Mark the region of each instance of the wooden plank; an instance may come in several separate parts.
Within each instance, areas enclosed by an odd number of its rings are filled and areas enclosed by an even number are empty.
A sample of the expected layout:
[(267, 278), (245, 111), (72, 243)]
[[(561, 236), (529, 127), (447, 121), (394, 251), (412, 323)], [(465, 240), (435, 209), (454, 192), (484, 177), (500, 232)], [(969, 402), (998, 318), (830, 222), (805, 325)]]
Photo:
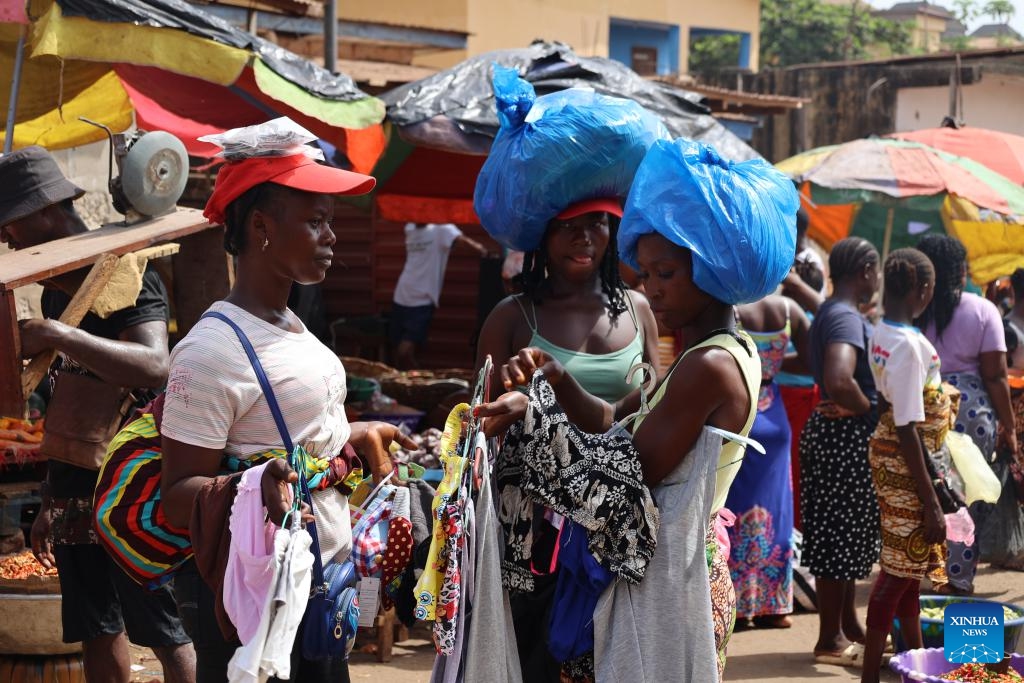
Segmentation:
[(0, 255), (0, 291), (9, 291), (18, 287), (78, 269), (93, 263), (100, 254), (109, 253), (120, 255), (135, 251), (163, 242), (174, 240), (213, 228), (198, 210), (179, 207), (176, 212), (127, 227), (116, 224), (109, 224), (101, 228), (50, 242), (34, 247)]
[(23, 417), (25, 410), (25, 402), (21, 382), (22, 360), (15, 297), (14, 293), (9, 291), (0, 291), (0, 346), (4, 351), (0, 353), (0, 416)]
[(226, 297), (233, 283), (233, 266), (231, 258), (223, 249), (223, 233), (219, 230), (211, 230), (192, 234), (180, 240), (181, 246), (179, 253), (172, 258), (173, 292), (178, 335), (184, 336), (213, 302)]
[[(60, 323), (73, 327), (77, 327), (112, 277), (117, 269), (119, 258), (112, 254), (104, 254), (99, 257), (59, 318)], [(49, 349), (42, 352), (33, 357), (22, 374), (22, 391), (26, 400), (43, 378), (57, 356), (56, 350)]]

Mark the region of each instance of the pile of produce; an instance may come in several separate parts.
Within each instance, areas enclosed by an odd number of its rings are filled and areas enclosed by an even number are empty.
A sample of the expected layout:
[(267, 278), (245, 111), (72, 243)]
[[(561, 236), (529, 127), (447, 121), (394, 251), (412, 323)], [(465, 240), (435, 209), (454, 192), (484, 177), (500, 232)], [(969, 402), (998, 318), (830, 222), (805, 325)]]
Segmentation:
[(1024, 681), (1024, 677), (1012, 669), (1005, 673), (999, 673), (988, 670), (984, 664), (969, 663), (962, 665), (953, 671), (943, 674), (940, 678), (944, 680), (965, 683), (1011, 683)]
[(29, 549), (21, 552), (0, 558), (0, 579), (10, 581), (19, 581), (34, 577), (57, 576), (57, 568), (47, 569), (37, 561)]
[(43, 438), (44, 421), (42, 419), (32, 422), (15, 418), (0, 417), (0, 466), (2, 466), (5, 460), (18, 464), (22, 464), (37, 454)]
[(392, 459), (397, 463), (415, 463), (427, 469), (436, 469), (441, 467), (439, 458), (440, 452), (440, 441), (442, 434), (441, 430), (430, 428), (421, 433), (410, 435), (410, 438), (420, 447), (414, 451), (403, 449), (397, 449), (392, 455)]
[[(926, 618), (940, 621), (944, 621), (944, 612), (946, 605), (940, 605), (922, 608), (920, 615), (922, 619)], [(1020, 612), (1009, 607), (1003, 605), (1003, 612), (1004, 624), (1011, 621), (1018, 619), (1022, 616)]]

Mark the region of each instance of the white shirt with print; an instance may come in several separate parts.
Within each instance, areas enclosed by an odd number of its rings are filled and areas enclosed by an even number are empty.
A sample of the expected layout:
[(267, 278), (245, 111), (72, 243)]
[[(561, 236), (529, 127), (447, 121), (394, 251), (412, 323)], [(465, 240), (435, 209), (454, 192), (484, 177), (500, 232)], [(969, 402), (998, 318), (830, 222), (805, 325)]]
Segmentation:
[(892, 407), (895, 427), (925, 420), (924, 395), (925, 390), (936, 390), (941, 387), (940, 360), (933, 346), (918, 329), (908, 325), (896, 324), (884, 320), (876, 326), (870, 342), (869, 362), (878, 391)]
[[(201, 319), (175, 347), (170, 356), (170, 368), (160, 434), (177, 441), (247, 459), (267, 450), (283, 448), (282, 440), (253, 368), (234, 330), (218, 318)], [(243, 330), (253, 346), (270, 383), (293, 442), (304, 446), (312, 456), (328, 458), (338, 455), (352, 432), (345, 414), (346, 378), (340, 359), (304, 327), (300, 332), (285, 331), (227, 302), (219, 300), (207, 310), (223, 313)], [(352, 545), (347, 499), (333, 488), (312, 493), (323, 559), (328, 561), (340, 553), (346, 558)]]
[(406, 249), (406, 261), (394, 292), (393, 302), (407, 307), (430, 305), (438, 306), (451, 246), (462, 233), (454, 224), (430, 224), (420, 227), (413, 223), (405, 225)]

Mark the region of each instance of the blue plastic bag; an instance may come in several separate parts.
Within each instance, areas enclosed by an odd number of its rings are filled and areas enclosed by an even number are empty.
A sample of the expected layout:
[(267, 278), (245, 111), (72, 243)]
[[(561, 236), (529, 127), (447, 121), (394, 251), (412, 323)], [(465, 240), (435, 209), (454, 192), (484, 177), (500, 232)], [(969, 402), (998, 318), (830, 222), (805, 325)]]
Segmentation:
[(638, 239), (645, 234), (656, 233), (693, 253), (693, 281), (700, 289), (728, 305), (755, 301), (773, 292), (791, 268), (795, 257), (796, 217), (799, 206), (798, 194), (790, 179), (762, 159), (736, 163), (723, 160), (711, 146), (680, 138), (672, 142), (657, 141), (648, 152), (636, 175), (618, 232), (619, 255), (624, 262), (637, 270), (636, 249)]
[(587, 199), (612, 198), (624, 200), (632, 183), (635, 172), (649, 146), (657, 139), (667, 139), (668, 133), (659, 118), (633, 101), (600, 95), (590, 90), (572, 89), (537, 97), (532, 85), (519, 78), (516, 70), (495, 65), (493, 78), (500, 129), (477, 180), (474, 196), (474, 208), (487, 232), (500, 244), (513, 250), (528, 251), (539, 248), (549, 222), (570, 205)]

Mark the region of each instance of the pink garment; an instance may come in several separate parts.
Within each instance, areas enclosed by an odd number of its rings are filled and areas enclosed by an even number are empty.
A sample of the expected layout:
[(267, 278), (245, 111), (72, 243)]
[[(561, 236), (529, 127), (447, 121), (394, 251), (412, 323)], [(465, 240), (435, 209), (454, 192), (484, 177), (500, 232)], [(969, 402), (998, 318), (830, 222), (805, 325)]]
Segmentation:
[(735, 514), (727, 508), (722, 507), (715, 516), (715, 532), (717, 544), (726, 558), (730, 557), (731, 545), (728, 528), (734, 526), (736, 518)]
[(223, 599), (225, 610), (237, 630), (240, 642), (245, 645), (255, 636), (274, 581), (274, 535), (277, 527), (266, 519), (266, 512), (262, 499), (261, 479), (267, 463), (243, 472), (232, 507), (229, 524), (231, 537), (223, 587)]

